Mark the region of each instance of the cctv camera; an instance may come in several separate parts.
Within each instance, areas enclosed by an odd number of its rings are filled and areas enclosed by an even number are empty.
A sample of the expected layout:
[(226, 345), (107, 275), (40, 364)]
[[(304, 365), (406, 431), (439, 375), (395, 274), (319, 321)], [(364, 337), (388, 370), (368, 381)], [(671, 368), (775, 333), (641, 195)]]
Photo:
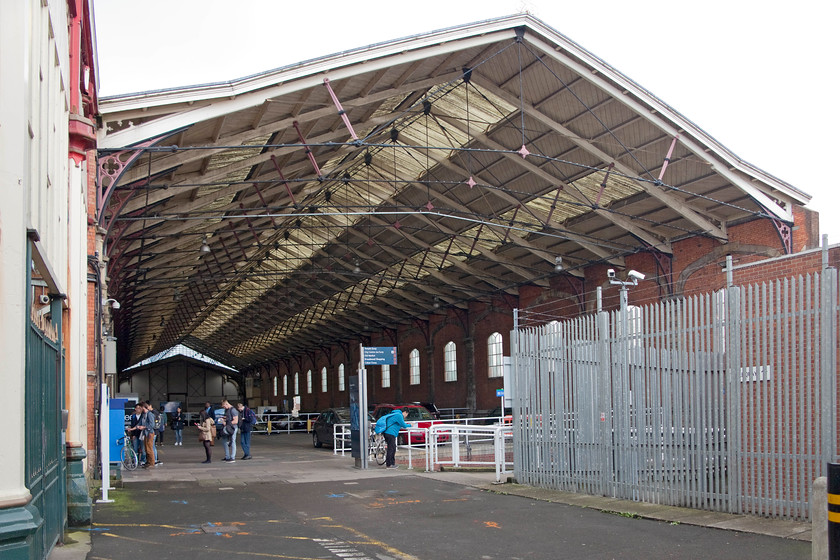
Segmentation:
[(615, 276), (615, 270), (613, 269), (608, 269), (607, 272), (607, 277), (610, 278), (614, 278)]
[(50, 296), (46, 294), (40, 294), (39, 299), (40, 303), (44, 305), (50, 304), (51, 300)]
[(118, 301), (114, 300), (111, 305), (113, 309), (118, 310), (116, 309), (120, 309), (121, 305), (120, 304)]
[(640, 272), (634, 270), (630, 270), (628, 273), (628, 277), (634, 278), (638, 280), (644, 280), (646, 276), (646, 275)]

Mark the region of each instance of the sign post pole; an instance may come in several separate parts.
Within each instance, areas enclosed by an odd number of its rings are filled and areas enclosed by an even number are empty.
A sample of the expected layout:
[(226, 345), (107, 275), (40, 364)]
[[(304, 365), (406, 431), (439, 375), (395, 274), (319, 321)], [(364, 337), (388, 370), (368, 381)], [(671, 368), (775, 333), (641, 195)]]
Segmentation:
[(368, 468), (369, 454), (369, 436), (370, 430), (368, 418), (368, 404), (367, 381), (365, 366), (366, 364), (377, 365), (397, 365), (396, 352), (396, 347), (365, 347), (360, 344), (359, 394), (360, 392), (359, 403), (359, 424), (361, 432), (361, 444), (360, 448), (362, 454), (361, 465), (363, 469)]
[(367, 402), (368, 398), (367, 383), (365, 364), (364, 346), (360, 344), (360, 363), (358, 375), (359, 380), (358, 384), (359, 388), (359, 415), (360, 437), (361, 463), (361, 469), (368, 469), (369, 449), (369, 426), (367, 410), (368, 406)]

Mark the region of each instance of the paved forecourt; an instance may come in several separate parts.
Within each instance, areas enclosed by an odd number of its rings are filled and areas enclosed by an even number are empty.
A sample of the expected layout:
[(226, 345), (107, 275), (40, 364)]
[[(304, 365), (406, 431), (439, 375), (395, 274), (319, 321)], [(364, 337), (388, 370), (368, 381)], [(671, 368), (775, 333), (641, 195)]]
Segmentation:
[[(494, 473), (457, 472), (427, 473), (405, 469), (389, 470), (375, 467), (364, 472), (355, 468), (353, 458), (334, 455), (331, 449), (313, 449), (307, 434), (285, 434), (253, 437), (252, 460), (225, 463), (219, 442), (214, 448), (214, 461), (206, 466), (203, 450), (190, 433), (182, 447), (162, 446), (162, 466), (126, 473), (122, 487), (109, 492), (114, 504), (96, 504), (89, 542), (90, 558), (154, 557), (159, 558), (200, 558), (223, 553), (226, 557), (398, 559), (467, 558), (676, 558), (687, 559), (760, 557), (766, 560), (811, 558), (803, 526), (778, 528), (771, 532), (795, 539), (693, 525), (680, 507), (673, 514), (683, 513), (685, 522), (670, 522), (639, 518), (643, 514), (623, 512), (625, 502), (590, 497), (590, 501), (576, 505), (563, 504), (565, 493), (551, 493), (513, 484), (493, 485)], [(52, 559), (85, 558), (87, 532), (76, 532), (71, 536), (80, 543), (55, 550)], [(654, 517), (668, 515), (668, 509), (658, 509)], [(708, 524), (720, 521), (709, 517)]]

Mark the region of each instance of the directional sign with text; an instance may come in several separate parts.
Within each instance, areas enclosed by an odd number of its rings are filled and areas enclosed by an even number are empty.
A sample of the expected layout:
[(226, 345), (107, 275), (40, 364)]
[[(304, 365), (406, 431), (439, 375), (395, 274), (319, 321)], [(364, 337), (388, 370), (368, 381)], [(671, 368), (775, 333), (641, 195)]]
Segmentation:
[(396, 347), (363, 347), (363, 357), (365, 365), (397, 365), (397, 351)]

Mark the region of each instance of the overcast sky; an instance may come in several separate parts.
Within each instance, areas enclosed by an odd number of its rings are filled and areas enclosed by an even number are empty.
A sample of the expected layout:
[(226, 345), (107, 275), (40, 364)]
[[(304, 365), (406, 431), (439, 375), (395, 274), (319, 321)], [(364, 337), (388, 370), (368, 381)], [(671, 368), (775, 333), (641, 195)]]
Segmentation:
[(820, 211), (821, 230), (833, 244), (840, 242), (840, 183), (831, 169), (840, 150), (840, 111), (836, 100), (840, 51), (840, 4), (825, 0), (805, 0), (783, 3), (742, 0), (691, 2), (650, 0), (589, 0), (570, 2), (559, 0), (501, 0), (345, 1), (293, 2), (289, 0), (147, 0), (141, 2), (94, 0), (101, 96), (230, 80), (308, 59), (402, 37), (519, 12), (524, 9), (622, 72), (694, 122), (741, 158), (813, 196), (810, 207)]

